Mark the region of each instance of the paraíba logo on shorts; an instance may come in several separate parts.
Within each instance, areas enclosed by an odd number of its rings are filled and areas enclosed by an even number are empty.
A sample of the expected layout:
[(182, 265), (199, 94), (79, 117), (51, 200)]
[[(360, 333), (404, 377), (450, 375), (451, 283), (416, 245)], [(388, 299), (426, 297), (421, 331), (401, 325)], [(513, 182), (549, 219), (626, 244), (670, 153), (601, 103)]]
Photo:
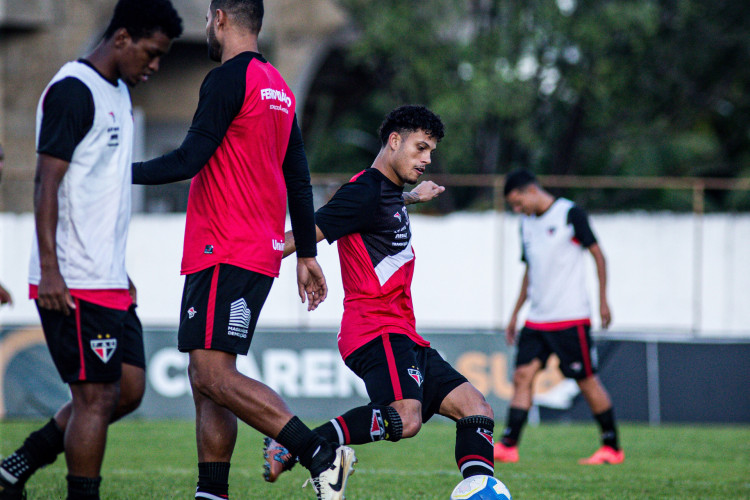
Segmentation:
[(245, 298), (241, 298), (231, 303), (230, 308), (230, 313), (227, 331), (228, 335), (243, 338), (247, 338), (251, 316), (251, 312), (246, 303)]
[(90, 340), (90, 345), (95, 354), (100, 358), (102, 362), (107, 363), (111, 358), (117, 347), (117, 339), (110, 338), (110, 334), (105, 334), (103, 335), (99, 334), (97, 339)]

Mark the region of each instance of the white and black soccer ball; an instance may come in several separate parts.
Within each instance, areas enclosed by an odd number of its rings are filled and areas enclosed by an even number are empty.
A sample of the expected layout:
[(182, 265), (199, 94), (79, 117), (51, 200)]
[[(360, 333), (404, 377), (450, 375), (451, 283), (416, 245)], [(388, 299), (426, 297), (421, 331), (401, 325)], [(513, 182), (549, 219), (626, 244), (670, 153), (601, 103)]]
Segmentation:
[(500, 481), (492, 476), (480, 475), (475, 475), (461, 481), (454, 489), (450, 498), (452, 500), (511, 500), (511, 495), (507, 487)]

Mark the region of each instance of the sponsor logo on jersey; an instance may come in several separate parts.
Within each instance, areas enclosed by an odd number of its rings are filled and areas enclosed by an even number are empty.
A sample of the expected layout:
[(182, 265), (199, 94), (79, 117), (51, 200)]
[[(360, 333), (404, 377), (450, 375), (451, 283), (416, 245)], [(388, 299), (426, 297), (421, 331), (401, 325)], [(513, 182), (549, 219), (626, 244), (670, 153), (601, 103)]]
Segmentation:
[(372, 441), (377, 441), (385, 439), (385, 427), (382, 415), (379, 409), (373, 409), (372, 414), (371, 420), (370, 435)]
[(272, 247), (274, 250), (283, 252), (285, 244), (284, 240), (280, 240), (272, 239)]
[(99, 339), (94, 339), (90, 341), (90, 345), (94, 353), (100, 358), (103, 363), (107, 363), (111, 358), (117, 347), (117, 339), (109, 338), (110, 334), (105, 334), (104, 336), (98, 335)]
[(292, 103), (291, 97), (286, 94), (284, 90), (277, 90), (269, 88), (261, 89), (261, 100), (275, 100), (284, 103), (287, 107), (291, 107)]
[(409, 368), (408, 371), (409, 376), (421, 387), (422, 381), (423, 383), (423, 378), (421, 372), (417, 369), (413, 368)]
[(214, 249), (213, 245), (209, 245), (206, 245), (204, 250), (204, 254), (213, 254)]
[(116, 118), (114, 112), (111, 111), (107, 114), (112, 118), (114, 124), (115, 122), (116, 124)]
[(189, 319), (192, 319), (195, 315), (197, 312), (194, 307), (190, 307), (187, 312), (188, 314)]
[(251, 312), (246, 303), (245, 298), (240, 298), (230, 304), (230, 313), (227, 331), (228, 335), (243, 338), (247, 338), (251, 316)]
[(393, 217), (397, 218), (400, 223), (402, 219), (401, 213), (399, 212), (395, 212), (397, 213), (394, 213)]
[(486, 440), (487, 440), (490, 445), (494, 447), (493, 440), (493, 432), (489, 430), (481, 428), (477, 428), (477, 433)]
[(547, 228), (547, 233), (551, 236), (555, 234), (556, 228), (553, 226), (551, 226)]

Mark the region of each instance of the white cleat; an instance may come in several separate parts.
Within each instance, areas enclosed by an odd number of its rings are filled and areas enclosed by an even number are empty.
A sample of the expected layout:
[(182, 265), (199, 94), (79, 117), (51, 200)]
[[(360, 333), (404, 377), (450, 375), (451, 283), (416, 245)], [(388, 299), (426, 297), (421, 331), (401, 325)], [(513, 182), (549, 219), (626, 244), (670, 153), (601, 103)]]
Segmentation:
[(336, 456), (334, 461), (329, 468), (322, 472), (319, 476), (308, 479), (303, 485), (304, 488), (308, 483), (311, 483), (316, 493), (318, 500), (341, 500), (345, 499), (345, 490), (348, 477), (354, 473), (353, 467), (357, 460), (353, 449), (346, 446), (339, 446), (336, 450)]

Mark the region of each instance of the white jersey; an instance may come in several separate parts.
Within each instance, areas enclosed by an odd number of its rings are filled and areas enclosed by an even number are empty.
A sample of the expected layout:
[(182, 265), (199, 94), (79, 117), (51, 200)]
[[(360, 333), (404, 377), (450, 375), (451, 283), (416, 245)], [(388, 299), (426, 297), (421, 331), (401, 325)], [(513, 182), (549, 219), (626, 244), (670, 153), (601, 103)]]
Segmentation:
[[(56, 234), (56, 251), (61, 273), (68, 287), (72, 289), (128, 289), (128, 280), (125, 263), (127, 236), (131, 210), (131, 171), (133, 136), (133, 119), (130, 95), (126, 84), (119, 79), (116, 87), (87, 64), (78, 61), (65, 64), (46, 87), (37, 107), (37, 145), (38, 149), (43, 116), (43, 103), (49, 88), (55, 83), (68, 77), (79, 79), (91, 91), (94, 107), (93, 125), (76, 147), (58, 191), (58, 220)], [(41, 277), (37, 239), (35, 233), (30, 264), (29, 283), (37, 286)]]
[(527, 319), (528, 323), (545, 324), (590, 319), (591, 311), (585, 280), (584, 256), (588, 247), (597, 241), (588, 224), (586, 213), (569, 200), (561, 198), (555, 201), (546, 212), (539, 216), (523, 216), (521, 220), (521, 234), (523, 249), (523, 259), (528, 265), (528, 286), (527, 295), (530, 302), (530, 309)]

